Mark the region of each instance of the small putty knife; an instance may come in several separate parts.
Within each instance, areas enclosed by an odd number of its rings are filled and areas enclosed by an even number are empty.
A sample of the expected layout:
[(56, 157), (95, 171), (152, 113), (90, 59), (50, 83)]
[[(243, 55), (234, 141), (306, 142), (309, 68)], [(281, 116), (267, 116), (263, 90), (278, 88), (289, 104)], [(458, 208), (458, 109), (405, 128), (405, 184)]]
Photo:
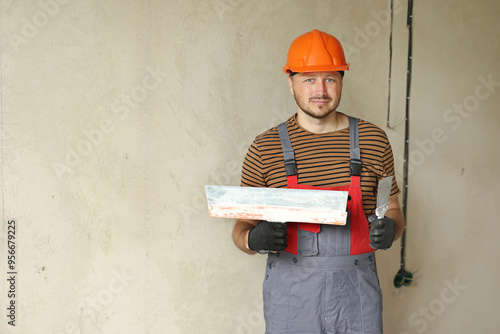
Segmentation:
[(385, 214), (388, 209), (388, 205), (392, 184), (393, 176), (389, 176), (379, 181), (378, 188), (376, 206), (375, 214), (376, 213), (378, 219), (384, 218)]

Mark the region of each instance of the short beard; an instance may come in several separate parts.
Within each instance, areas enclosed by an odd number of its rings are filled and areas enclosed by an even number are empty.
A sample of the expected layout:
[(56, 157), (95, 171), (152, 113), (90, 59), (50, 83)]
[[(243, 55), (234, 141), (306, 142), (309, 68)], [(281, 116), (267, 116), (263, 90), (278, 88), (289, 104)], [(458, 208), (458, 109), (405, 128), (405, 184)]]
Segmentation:
[(302, 102), (298, 100), (296, 96), (294, 95), (295, 100), (299, 108), (307, 115), (313, 118), (320, 120), (326, 118), (334, 112), (336, 111), (336, 106), (325, 113), (320, 115), (315, 114), (306, 108), (306, 106), (302, 104)]

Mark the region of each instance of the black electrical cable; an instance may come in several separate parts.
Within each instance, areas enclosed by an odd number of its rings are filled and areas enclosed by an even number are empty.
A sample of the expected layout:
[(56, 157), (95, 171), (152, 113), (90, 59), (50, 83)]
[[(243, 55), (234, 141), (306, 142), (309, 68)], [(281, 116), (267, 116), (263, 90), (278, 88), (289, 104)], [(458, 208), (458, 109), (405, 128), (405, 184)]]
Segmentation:
[[(410, 97), (411, 89), (412, 67), (412, 53), (413, 31), (413, 23), (412, 19), (413, 15), (413, 0), (408, 0), (407, 24), (408, 32), (408, 47), (407, 70), (406, 96), (405, 117), (405, 132), (404, 155), (404, 166), (403, 183), (404, 189), (402, 203), (402, 209), (404, 218), (407, 223), (408, 180), (409, 174), (409, 143)], [(401, 239), (401, 266), (394, 280), (395, 287), (408, 286), (413, 282), (413, 274), (405, 269), (406, 226), (406, 225), (405, 225)], [(390, 101), (391, 73), (392, 63), (392, 38), (393, 16), (393, 0), (391, 0), (391, 23), (390, 46), (389, 94), (387, 125), (390, 129)]]
[(390, 119), (391, 97), (391, 91), (392, 69), (392, 46), (393, 32), (394, 10), (393, 6), (394, 6), (393, 0), (391, 0), (391, 4), (390, 9), (391, 16), (390, 21), (391, 21), (390, 28), (389, 49), (389, 68), (388, 87), (389, 85), (388, 92), (388, 101), (387, 122), (387, 127), (392, 129), (394, 127), (391, 127), (390, 123)]
[[(412, 23), (413, 9), (413, 0), (409, 0), (408, 3), (407, 26), (408, 30), (408, 49), (407, 72), (406, 100), (405, 117), (405, 131), (404, 168), (404, 176), (403, 181), (404, 185), (403, 208), (403, 215), (406, 221), (407, 217), (407, 210), (408, 188), (409, 154), (409, 117), (411, 85), (412, 69), (412, 45), (413, 33), (412, 29), (413, 27)], [(405, 256), (406, 234), (406, 225), (402, 235), (401, 246), (401, 270), (405, 270)]]

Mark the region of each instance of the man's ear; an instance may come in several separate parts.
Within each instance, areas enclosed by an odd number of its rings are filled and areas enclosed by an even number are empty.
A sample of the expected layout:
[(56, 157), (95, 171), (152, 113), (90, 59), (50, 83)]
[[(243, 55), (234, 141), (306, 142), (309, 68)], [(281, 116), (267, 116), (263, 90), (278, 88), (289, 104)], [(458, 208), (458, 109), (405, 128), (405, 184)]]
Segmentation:
[(288, 75), (288, 82), (291, 95), (294, 96), (293, 85), (293, 77), (290, 75)]

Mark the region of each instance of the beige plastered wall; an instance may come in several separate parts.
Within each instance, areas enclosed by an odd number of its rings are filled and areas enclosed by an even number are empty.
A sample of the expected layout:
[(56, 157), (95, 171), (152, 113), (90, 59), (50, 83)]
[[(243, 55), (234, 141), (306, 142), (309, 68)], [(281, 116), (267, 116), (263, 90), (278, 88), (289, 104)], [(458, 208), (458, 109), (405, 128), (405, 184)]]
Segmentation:
[[(317, 27), (338, 37), (344, 45), (351, 69), (346, 75), (340, 111), (369, 120), (383, 128), (392, 142), (400, 188), (402, 184), (407, 42), (406, 15), (407, 1), (395, 1), (390, 122), (394, 129), (386, 127), (388, 106), (389, 40), (389, 0), (295, 1), (190, 0), (180, 1), (53, 0), (23, 1), (1, 0), (1, 199), (2, 203), (0, 333), (264, 333), (261, 290), (266, 257), (248, 256), (237, 250), (231, 241), (232, 221), (208, 217), (204, 194), (205, 184), (238, 185), (243, 157), (253, 137), (293, 115), (295, 106), (282, 71), (288, 46), (295, 37)], [(400, 264), (400, 241), (387, 251), (377, 253), (379, 276), (384, 295), (384, 333), (498, 333), (499, 226), (497, 208), (499, 202), (500, 80), (499, 64), (500, 4), (494, 0), (416, 0), (414, 6), (414, 34), (410, 113), (410, 135), (406, 269), (416, 273), (413, 286), (397, 289), (391, 284)], [(15, 263), (8, 263), (8, 230), (15, 224)], [(8, 324), (11, 301), (15, 302), (15, 327)], [(13, 264), (15, 297), (9, 297), (11, 270)]]

